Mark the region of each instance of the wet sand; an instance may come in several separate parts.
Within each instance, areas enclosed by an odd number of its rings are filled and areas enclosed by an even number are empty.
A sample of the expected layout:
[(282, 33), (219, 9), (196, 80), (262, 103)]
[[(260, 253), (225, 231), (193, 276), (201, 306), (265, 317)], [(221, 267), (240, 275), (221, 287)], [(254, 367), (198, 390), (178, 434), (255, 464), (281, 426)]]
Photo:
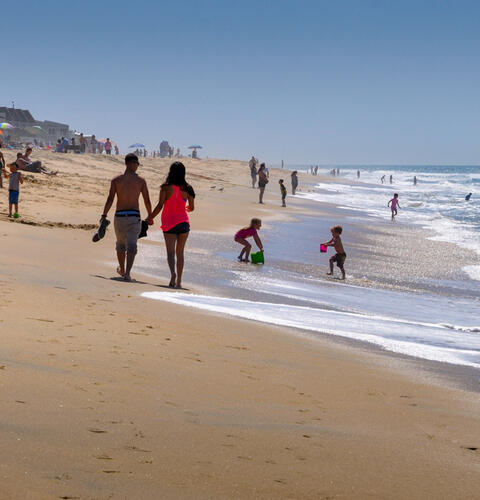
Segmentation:
[[(476, 498), (479, 489), (480, 429), (478, 393), (448, 387), (437, 377), (406, 360), (377, 354), (369, 349), (323, 339), (300, 338), (285, 328), (277, 328), (142, 299), (140, 293), (154, 289), (162, 290), (166, 280), (132, 272), (138, 283), (126, 284), (115, 278), (112, 230), (100, 244), (91, 243), (91, 231), (61, 226), (68, 224), (94, 224), (101, 212), (109, 178), (122, 166), (111, 158), (44, 155), (47, 166), (61, 169), (58, 179), (36, 176), (21, 193), (21, 215), (34, 226), (1, 219), (0, 300), (2, 341), (0, 380), (2, 391), (2, 449), (0, 498), (139, 498)], [(265, 208), (257, 206), (245, 163), (215, 161), (189, 162), (187, 166), (198, 194), (198, 210), (192, 216), (194, 230), (233, 232), (254, 215), (286, 221), (309, 211), (300, 200), (281, 213), (277, 203), (275, 178), (281, 174), (274, 170)], [(169, 162), (146, 160), (144, 169), (152, 186), (159, 187)], [(164, 248), (160, 238), (140, 245), (150, 249), (166, 271)], [(186, 287), (199, 292), (209, 284), (195, 281), (200, 269), (185, 278)], [(202, 256), (203, 239), (190, 247)], [(6, 193), (1, 190), (0, 210), (4, 213)], [(221, 183), (224, 191), (210, 188)]]

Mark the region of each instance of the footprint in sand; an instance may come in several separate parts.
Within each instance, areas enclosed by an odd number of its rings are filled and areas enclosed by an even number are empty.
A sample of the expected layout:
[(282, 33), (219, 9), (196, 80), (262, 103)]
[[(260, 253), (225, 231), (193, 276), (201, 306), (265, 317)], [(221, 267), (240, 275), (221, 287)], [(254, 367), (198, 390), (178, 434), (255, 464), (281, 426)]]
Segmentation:
[(107, 433), (107, 431), (105, 430), (100, 429), (96, 428), (88, 428), (87, 430), (90, 432), (99, 434), (103, 433)]

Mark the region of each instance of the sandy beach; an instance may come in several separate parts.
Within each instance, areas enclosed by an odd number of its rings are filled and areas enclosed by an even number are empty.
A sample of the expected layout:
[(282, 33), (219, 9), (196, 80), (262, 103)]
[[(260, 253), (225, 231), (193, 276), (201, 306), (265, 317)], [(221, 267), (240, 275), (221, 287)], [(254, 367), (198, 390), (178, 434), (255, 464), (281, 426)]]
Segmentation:
[[(34, 153), (48, 168), (59, 171), (57, 177), (26, 173), (20, 196), (20, 220), (7, 219), (7, 189), (0, 190), (0, 226), (3, 258), (0, 262), (0, 322), (3, 340), (0, 367), (2, 410), (1, 426), (0, 499), (18, 499), (297, 498), (301, 499), (340, 498), (477, 498), (480, 485), (480, 402), (477, 393), (415, 360), (383, 354), (367, 346), (297, 335), (291, 330), (143, 298), (142, 292), (166, 290), (168, 271), (157, 219), (150, 238), (139, 245), (139, 253), (157, 253), (160, 271), (157, 277), (133, 270), (134, 283), (124, 283), (115, 277), (114, 230), (96, 245), (90, 240), (103, 207), (111, 177), (123, 171), (123, 157)], [(293, 222), (298, 216), (312, 216), (312, 203), (302, 198), (287, 199), (288, 207), (281, 210), (278, 179), (289, 175), (273, 168), (265, 197), (266, 205), (259, 207), (246, 162), (227, 160), (185, 160), (189, 180), (197, 192), (191, 232), (200, 231), (211, 246), (258, 216), (268, 225)], [(352, 282), (366, 287), (413, 288), (412, 281), (400, 278), (411, 263), (412, 253), (398, 252), (399, 265), (393, 272), (385, 258), (371, 275), (359, 265), (373, 251), (374, 237), (366, 234), (351, 253)], [(453, 259), (445, 243), (429, 242), (424, 254), (414, 256), (424, 262), (422, 278), (453, 274), (466, 254), (457, 251)], [(154, 205), (171, 160), (144, 158), (138, 174), (146, 177)], [(208, 251), (200, 244), (187, 245), (184, 285), (192, 292), (204, 292), (211, 284), (200, 280), (202, 269), (189, 268), (189, 256)], [(377, 228), (385, 242), (384, 254), (396, 251), (388, 226)], [(317, 209), (313, 215), (329, 225), (333, 208)], [(427, 266), (433, 251), (438, 265)], [(315, 179), (302, 173), (301, 184)], [(213, 272), (222, 273), (209, 256)], [(13, 153), (6, 152), (7, 163), (13, 160)], [(306, 264), (308, 273), (319, 272)]]

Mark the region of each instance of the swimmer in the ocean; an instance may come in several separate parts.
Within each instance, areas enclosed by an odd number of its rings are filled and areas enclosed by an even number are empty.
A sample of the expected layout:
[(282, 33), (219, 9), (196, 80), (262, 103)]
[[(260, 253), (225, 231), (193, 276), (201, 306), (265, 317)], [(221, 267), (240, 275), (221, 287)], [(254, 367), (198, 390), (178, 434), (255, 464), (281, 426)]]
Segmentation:
[(470, 193), (466, 195), (465, 198), (466, 201), (469, 201), (472, 195), (472, 193)]

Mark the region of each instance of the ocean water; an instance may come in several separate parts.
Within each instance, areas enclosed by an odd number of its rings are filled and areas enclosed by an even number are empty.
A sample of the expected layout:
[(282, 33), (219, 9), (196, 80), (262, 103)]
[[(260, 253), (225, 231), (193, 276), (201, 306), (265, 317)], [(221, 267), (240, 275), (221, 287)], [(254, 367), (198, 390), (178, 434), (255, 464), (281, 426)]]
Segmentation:
[[(469, 277), (442, 288), (455, 291), (450, 297), (432, 290), (427, 292), (369, 288), (350, 283), (324, 279), (325, 261), (319, 258), (318, 244), (323, 234), (328, 234), (329, 220), (306, 217), (292, 229), (292, 223), (269, 223), (270, 229), (262, 229), (261, 237), (269, 250), (266, 266), (254, 266), (235, 262), (238, 249), (231, 236), (191, 232), (185, 279), (192, 281), (204, 294), (152, 291), (143, 293), (144, 297), (254, 321), (287, 327), (295, 334), (314, 336), (332, 335), (373, 344), (389, 351), (428, 360), (480, 369), (480, 297), (478, 261), (466, 262), (465, 269)], [(386, 204), (396, 191), (400, 196), (399, 220), (431, 229), (435, 239), (452, 242), (480, 254), (480, 221), (475, 189), (480, 180), (480, 167), (361, 167), (360, 182), (344, 182), (356, 180), (356, 168), (339, 167), (343, 178), (339, 183), (318, 183), (301, 192), (298, 196), (348, 209), (347, 216), (355, 226), (355, 212), (359, 213), (358, 222), (364, 225), (369, 217), (389, 220), (390, 211)], [(159, 266), (145, 252), (141, 265), (143, 271), (155, 275)], [(380, 176), (393, 174), (394, 183), (381, 185)], [(283, 237), (293, 231), (304, 231), (304, 237)], [(473, 193), (470, 203), (464, 199), (467, 192)], [(418, 186), (413, 186), (413, 174), (418, 178)]]
[[(480, 166), (365, 166), (353, 167), (337, 166), (340, 170), (340, 177), (356, 182), (345, 184), (318, 182), (312, 192), (299, 193), (300, 196), (363, 212), (373, 217), (388, 218), (391, 214), (387, 204), (394, 194), (398, 192), (400, 205), (398, 220), (416, 224), (432, 231), (434, 240), (449, 242), (471, 250), (480, 255)], [(463, 269), (473, 280), (480, 280), (480, 265), (466, 263)], [(319, 173), (328, 175), (332, 167), (319, 169)], [(465, 200), (465, 195), (473, 192), (470, 202)], [(417, 176), (417, 186), (413, 185), (413, 176)], [(385, 184), (381, 184), (380, 179), (385, 174)], [(393, 184), (389, 183), (389, 175), (393, 175)], [(361, 174), (357, 183), (357, 169)], [(297, 169), (307, 169), (304, 165)]]

